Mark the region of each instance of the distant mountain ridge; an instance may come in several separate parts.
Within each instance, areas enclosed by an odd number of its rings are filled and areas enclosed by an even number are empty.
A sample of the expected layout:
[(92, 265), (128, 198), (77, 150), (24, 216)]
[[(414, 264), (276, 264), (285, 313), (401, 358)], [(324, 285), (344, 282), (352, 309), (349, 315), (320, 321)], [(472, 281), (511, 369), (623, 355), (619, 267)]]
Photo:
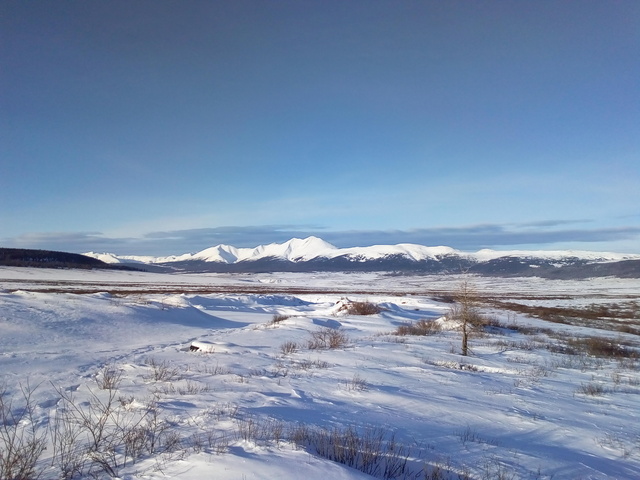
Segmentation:
[(529, 251), (519, 250), (507, 251), (481, 250), (477, 252), (462, 252), (446, 246), (431, 247), (414, 244), (380, 245), (361, 247), (339, 248), (317, 237), (309, 237), (304, 239), (295, 238), (283, 243), (274, 243), (253, 248), (240, 248), (222, 244), (194, 253), (164, 257), (138, 256), (119, 256), (114, 254), (89, 252), (84, 255), (112, 264), (122, 264), (153, 270), (165, 268), (173, 271), (226, 273), (332, 271), (379, 271), (433, 274), (466, 272), (492, 276), (535, 276), (551, 278), (586, 278), (594, 276), (616, 276), (640, 279), (640, 255), (583, 251)]

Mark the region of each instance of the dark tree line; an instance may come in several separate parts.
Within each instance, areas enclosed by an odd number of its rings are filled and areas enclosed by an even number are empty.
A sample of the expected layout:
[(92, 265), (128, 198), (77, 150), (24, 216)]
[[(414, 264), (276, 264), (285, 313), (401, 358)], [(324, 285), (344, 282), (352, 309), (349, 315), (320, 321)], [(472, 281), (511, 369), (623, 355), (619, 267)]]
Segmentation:
[(0, 248), (0, 265), (7, 266), (29, 267), (50, 268), (70, 268), (93, 269), (124, 269), (131, 270), (131, 267), (124, 267), (117, 265), (111, 265), (94, 258), (79, 254), (64, 252), (45, 250), (10, 248)]

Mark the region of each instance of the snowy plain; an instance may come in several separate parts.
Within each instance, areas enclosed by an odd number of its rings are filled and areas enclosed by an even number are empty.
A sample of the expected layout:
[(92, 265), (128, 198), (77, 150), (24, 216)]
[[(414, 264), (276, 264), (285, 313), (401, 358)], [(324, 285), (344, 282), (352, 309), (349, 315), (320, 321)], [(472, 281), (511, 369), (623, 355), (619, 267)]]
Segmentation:
[[(388, 464), (401, 457), (404, 470), (386, 478), (455, 479), (640, 479), (640, 363), (633, 353), (639, 351), (638, 334), (550, 322), (487, 303), (480, 308), (498, 324), (471, 339), (471, 356), (461, 356), (459, 324), (444, 318), (451, 307), (449, 296), (466, 279), (482, 297), (540, 306), (639, 305), (640, 280), (607, 278), (577, 281), (449, 276), (393, 276), (380, 273), (352, 274), (160, 274), (120, 271), (56, 270), (0, 267), (0, 383), (16, 409), (22, 404), (21, 390), (32, 388), (33, 424), (48, 443), (38, 463), (44, 480), (64, 477), (52, 433), (65, 412), (98, 416), (98, 406), (113, 400), (108, 420), (113, 438), (126, 426), (148, 426), (152, 409), (159, 441), (152, 450), (146, 442), (135, 455), (120, 444), (99, 462), (80, 447), (90, 442), (86, 430), (78, 434), (75, 453), (85, 462), (66, 478), (179, 479), (349, 479), (384, 478), (385, 461), (363, 473), (361, 457), (348, 466), (321, 456), (318, 435), (296, 441), (306, 429), (315, 432), (357, 433), (360, 439), (378, 436), (393, 447), (383, 451)], [(571, 351), (568, 340), (604, 336), (623, 346), (629, 355), (614, 358)], [(438, 326), (429, 336), (395, 335), (397, 328), (423, 320)], [(371, 315), (350, 314), (343, 308), (353, 301), (371, 302), (383, 310)], [(312, 343), (318, 336), (339, 333), (344, 341), (334, 349)], [(105, 389), (105, 375), (116, 375), (118, 385)]]

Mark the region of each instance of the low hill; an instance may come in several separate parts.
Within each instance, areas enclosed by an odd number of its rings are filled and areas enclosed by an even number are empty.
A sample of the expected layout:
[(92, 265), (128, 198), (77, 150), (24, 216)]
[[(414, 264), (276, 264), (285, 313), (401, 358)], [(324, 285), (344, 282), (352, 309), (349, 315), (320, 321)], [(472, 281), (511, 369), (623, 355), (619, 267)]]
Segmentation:
[(124, 269), (131, 270), (131, 267), (125, 267), (118, 265), (108, 264), (97, 259), (84, 255), (57, 251), (30, 249), (4, 248), (0, 248), (0, 265), (5, 266), (31, 267), (48, 268), (70, 268), (93, 269)]

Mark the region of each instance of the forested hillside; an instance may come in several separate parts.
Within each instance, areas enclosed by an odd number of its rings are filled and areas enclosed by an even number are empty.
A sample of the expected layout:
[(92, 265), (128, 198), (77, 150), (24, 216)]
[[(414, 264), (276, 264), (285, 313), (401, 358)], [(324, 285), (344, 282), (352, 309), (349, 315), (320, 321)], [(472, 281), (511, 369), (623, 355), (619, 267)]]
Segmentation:
[(99, 260), (84, 255), (72, 253), (46, 250), (6, 248), (0, 248), (0, 265), (7, 266), (35, 267), (48, 268), (79, 268), (92, 269), (96, 268), (105, 269), (125, 269), (129, 270), (133, 268), (108, 264)]

